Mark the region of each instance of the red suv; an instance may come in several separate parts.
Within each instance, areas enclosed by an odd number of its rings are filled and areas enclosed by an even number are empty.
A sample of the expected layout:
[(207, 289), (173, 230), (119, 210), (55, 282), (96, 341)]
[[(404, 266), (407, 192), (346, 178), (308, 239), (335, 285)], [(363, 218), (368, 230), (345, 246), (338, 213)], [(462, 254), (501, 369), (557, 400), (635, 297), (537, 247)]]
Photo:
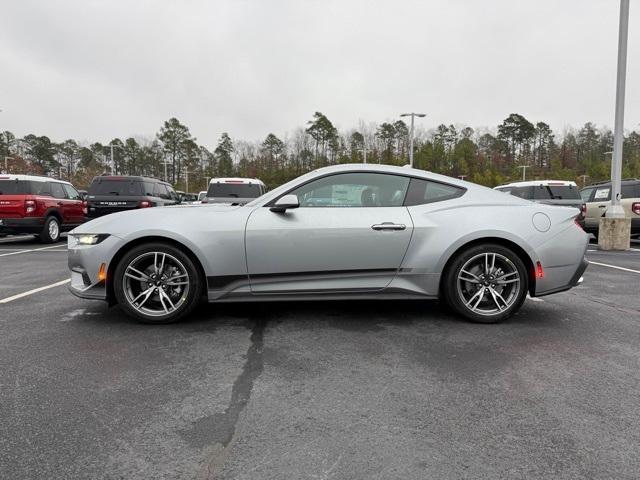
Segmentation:
[(84, 222), (87, 211), (85, 202), (80, 194), (70, 183), (45, 177), (25, 175), (9, 175), (0, 175), (0, 234), (14, 234), (25, 233), (36, 234), (43, 243), (53, 243), (59, 240), (61, 232), (70, 230)]

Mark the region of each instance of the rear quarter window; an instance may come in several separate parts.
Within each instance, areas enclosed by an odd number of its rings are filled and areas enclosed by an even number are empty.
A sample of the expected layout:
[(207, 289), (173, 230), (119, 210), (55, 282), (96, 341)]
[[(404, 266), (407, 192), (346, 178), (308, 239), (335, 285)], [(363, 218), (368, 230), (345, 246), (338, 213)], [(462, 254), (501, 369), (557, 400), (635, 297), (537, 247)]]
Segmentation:
[(466, 189), (459, 187), (442, 183), (413, 178), (412, 177), (405, 201), (405, 206), (411, 206), (431, 203), (453, 199), (461, 196), (465, 193)]

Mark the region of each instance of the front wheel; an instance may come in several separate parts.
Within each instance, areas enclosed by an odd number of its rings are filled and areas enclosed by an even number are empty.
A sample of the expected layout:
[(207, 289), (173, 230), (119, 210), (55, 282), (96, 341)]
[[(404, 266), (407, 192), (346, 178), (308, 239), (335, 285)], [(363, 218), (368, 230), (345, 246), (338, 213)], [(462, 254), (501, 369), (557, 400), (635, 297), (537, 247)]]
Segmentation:
[(160, 324), (174, 322), (187, 315), (197, 304), (200, 298), (201, 286), (197, 267), (190, 257), (174, 246), (161, 243), (152, 243), (135, 247), (121, 259), (115, 270), (114, 279), (114, 291), (117, 301), (128, 314), (145, 323)]
[(457, 256), (446, 272), (443, 285), (444, 295), (450, 307), (470, 320), (479, 323), (497, 323), (509, 317), (520, 308), (525, 299), (528, 288), (528, 277), (526, 268), (522, 261), (512, 250), (497, 244), (482, 244), (470, 248)]

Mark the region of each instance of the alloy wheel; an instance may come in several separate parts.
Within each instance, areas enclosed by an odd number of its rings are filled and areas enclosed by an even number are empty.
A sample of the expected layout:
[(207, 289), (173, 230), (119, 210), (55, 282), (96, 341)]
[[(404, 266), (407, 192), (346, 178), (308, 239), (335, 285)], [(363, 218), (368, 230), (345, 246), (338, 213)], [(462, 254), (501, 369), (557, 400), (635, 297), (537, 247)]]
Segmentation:
[(172, 255), (162, 251), (154, 251), (144, 253), (136, 257), (126, 266), (123, 276), (123, 290), (127, 301), (131, 307), (146, 316), (157, 317), (168, 315), (178, 311), (187, 300), (189, 289), (190, 280), (188, 271), (182, 262)]
[(506, 311), (516, 303), (519, 296), (522, 283), (519, 271), (515, 264), (508, 258), (502, 254), (491, 252), (486, 252), (474, 256), (464, 263), (457, 276), (457, 286), (458, 294), (465, 307), (475, 314), (486, 316), (496, 315)]

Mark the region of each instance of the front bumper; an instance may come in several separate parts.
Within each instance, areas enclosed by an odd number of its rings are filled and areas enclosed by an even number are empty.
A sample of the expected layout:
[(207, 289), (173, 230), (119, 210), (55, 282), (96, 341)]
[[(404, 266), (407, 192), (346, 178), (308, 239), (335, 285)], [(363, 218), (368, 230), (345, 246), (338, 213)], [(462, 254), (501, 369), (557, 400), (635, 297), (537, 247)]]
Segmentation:
[(109, 279), (105, 281), (98, 278), (98, 274), (101, 264), (105, 263), (108, 271), (109, 263), (121, 245), (122, 240), (112, 235), (96, 245), (78, 245), (74, 237), (70, 235), (68, 238), (68, 266), (71, 272), (71, 281), (68, 288), (71, 293), (81, 298), (97, 300), (108, 300), (107, 283)]

